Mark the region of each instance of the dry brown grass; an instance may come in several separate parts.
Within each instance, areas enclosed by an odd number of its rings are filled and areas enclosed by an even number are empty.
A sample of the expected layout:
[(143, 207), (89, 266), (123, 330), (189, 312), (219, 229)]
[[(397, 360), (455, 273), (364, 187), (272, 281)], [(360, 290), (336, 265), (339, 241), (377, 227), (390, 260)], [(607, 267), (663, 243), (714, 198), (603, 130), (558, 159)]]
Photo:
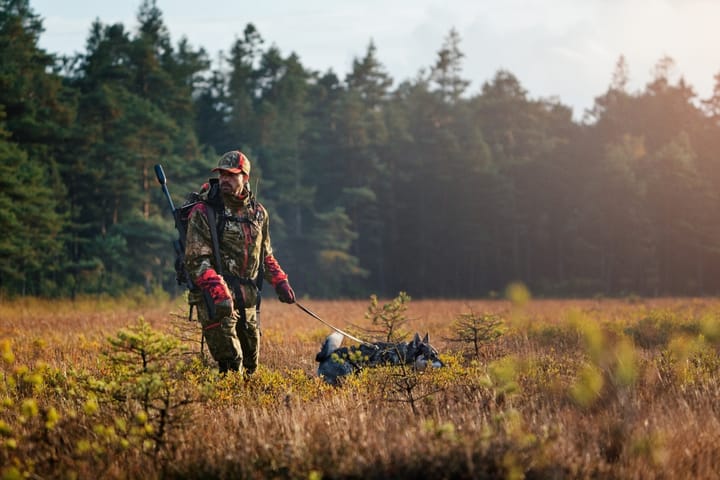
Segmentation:
[[(177, 326), (195, 326), (173, 315), (182, 311), (182, 301), (153, 303), (82, 300), (76, 302), (27, 300), (0, 303), (0, 341), (15, 358), (0, 360), (0, 442), (0, 474), (43, 477), (182, 478), (717, 478), (720, 471), (720, 364), (716, 354), (719, 339), (714, 336), (720, 302), (714, 299), (607, 300), (536, 300), (519, 309), (504, 301), (414, 300), (409, 304), (407, 331), (429, 332), (433, 343), (445, 356), (449, 368), (430, 372), (398, 374), (397, 369), (375, 369), (349, 379), (342, 388), (329, 387), (316, 378), (314, 356), (329, 329), (297, 309), (268, 299), (263, 303), (261, 369), (249, 382), (236, 375), (218, 379), (211, 366), (187, 363), (196, 353), (172, 361), (189, 365), (175, 381), (172, 395), (190, 400), (175, 409), (161, 447), (146, 441), (152, 437), (127, 425), (136, 425), (137, 400), (112, 398), (88, 387), (89, 378), (110, 379), (116, 374), (101, 353), (110, 351), (107, 338), (143, 318), (159, 333), (175, 332)], [(481, 359), (455, 352), (453, 321), (465, 312), (498, 313), (511, 329), (495, 343), (483, 347)], [(323, 318), (341, 328), (363, 324), (368, 301), (309, 301), (303, 302)], [(87, 395), (98, 395), (97, 412), (85, 403)], [(23, 402), (34, 398), (40, 410), (35, 416)], [(415, 382), (409, 394), (397, 387), (409, 379)], [(597, 375), (583, 381), (582, 368), (591, 368)], [(60, 418), (48, 428), (51, 407)], [(593, 390), (593, 378), (601, 378), (603, 387)], [(412, 395), (418, 411), (413, 414), (408, 395)], [(589, 398), (570, 393), (590, 390)], [(31, 380), (34, 371), (43, 380)]]

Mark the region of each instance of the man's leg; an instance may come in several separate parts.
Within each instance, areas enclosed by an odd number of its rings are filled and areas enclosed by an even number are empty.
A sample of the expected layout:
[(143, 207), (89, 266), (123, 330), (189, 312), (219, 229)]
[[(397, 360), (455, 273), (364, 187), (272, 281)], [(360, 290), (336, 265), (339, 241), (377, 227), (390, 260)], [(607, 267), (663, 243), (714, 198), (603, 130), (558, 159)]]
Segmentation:
[(251, 375), (257, 369), (259, 357), (259, 350), (260, 336), (257, 324), (256, 311), (254, 307), (245, 309), (245, 321), (238, 321), (236, 328), (238, 338), (242, 347), (242, 362), (246, 375)]
[(226, 317), (218, 321), (210, 318), (207, 309), (205, 305), (198, 305), (198, 315), (209, 350), (212, 356), (218, 363), (219, 369), (222, 374), (228, 371), (238, 371), (243, 361), (243, 355), (241, 345), (236, 333), (236, 320), (230, 317)]

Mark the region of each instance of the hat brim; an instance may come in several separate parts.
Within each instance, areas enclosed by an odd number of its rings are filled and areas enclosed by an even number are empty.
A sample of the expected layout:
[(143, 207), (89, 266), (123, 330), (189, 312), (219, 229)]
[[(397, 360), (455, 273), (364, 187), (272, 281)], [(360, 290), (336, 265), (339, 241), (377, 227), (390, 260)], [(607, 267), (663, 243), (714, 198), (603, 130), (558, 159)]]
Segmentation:
[(242, 169), (236, 168), (228, 168), (216, 167), (211, 170), (212, 172), (223, 171), (229, 172), (234, 174), (245, 173)]

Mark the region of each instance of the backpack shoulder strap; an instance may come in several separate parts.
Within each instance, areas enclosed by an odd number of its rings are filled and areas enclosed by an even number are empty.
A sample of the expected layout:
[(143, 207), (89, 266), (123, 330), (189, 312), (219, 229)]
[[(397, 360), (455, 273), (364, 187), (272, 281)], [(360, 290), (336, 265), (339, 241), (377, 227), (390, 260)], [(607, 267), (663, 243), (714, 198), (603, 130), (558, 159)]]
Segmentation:
[(206, 203), (207, 213), (207, 219), (208, 221), (213, 251), (215, 259), (217, 273), (222, 275), (222, 266), (220, 254), (220, 250), (216, 216), (216, 207)]
[[(207, 210), (207, 216), (217, 273), (222, 275), (222, 265), (221, 261), (219, 239), (224, 222), (224, 206), (219, 191), (219, 186), (217, 178), (208, 179), (207, 189), (202, 200)], [(220, 224), (218, 224), (218, 216), (221, 216)]]

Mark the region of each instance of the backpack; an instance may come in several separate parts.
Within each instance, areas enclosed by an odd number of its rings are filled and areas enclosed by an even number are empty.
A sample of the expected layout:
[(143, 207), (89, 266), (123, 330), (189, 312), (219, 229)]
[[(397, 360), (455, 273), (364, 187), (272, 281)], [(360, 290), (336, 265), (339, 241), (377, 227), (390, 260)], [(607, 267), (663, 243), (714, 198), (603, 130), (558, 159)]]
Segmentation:
[(179, 236), (174, 242), (176, 256), (175, 263), (176, 280), (179, 285), (183, 285), (192, 291), (198, 291), (185, 267), (185, 252), (187, 231), (190, 214), (197, 204), (204, 203), (207, 209), (216, 265), (221, 265), (220, 259), (219, 242), (222, 235), (224, 223), (224, 208), (220, 194), (218, 180), (214, 178), (209, 180), (209, 187), (198, 192), (189, 192), (182, 206), (175, 210), (176, 220), (176, 226)]

